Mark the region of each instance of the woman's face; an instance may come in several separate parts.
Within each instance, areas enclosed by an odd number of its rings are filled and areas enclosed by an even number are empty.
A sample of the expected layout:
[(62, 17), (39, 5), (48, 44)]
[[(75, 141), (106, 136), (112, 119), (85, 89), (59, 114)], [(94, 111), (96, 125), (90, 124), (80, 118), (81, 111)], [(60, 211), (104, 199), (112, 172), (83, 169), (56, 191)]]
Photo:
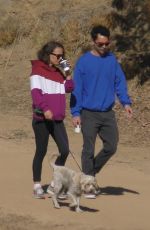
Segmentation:
[(60, 61), (64, 54), (64, 50), (60, 47), (56, 47), (50, 55), (50, 65), (58, 65)]

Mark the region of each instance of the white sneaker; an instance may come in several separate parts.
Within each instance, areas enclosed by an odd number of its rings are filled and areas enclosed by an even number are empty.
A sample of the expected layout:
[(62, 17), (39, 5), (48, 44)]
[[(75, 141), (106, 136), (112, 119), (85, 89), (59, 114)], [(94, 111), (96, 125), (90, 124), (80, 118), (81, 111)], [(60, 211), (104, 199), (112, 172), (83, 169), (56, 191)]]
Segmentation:
[(92, 193), (88, 193), (90, 194), (84, 194), (84, 197), (87, 199), (95, 199), (96, 197), (96, 195)]
[(94, 193), (90, 193), (84, 194), (84, 197), (88, 199), (95, 199), (96, 197), (96, 196), (100, 195), (101, 191), (102, 190), (98, 187)]
[(44, 189), (43, 191), (42, 187), (36, 187), (38, 188), (34, 188), (33, 192), (34, 198), (38, 199), (42, 199), (45, 198), (44, 195)]

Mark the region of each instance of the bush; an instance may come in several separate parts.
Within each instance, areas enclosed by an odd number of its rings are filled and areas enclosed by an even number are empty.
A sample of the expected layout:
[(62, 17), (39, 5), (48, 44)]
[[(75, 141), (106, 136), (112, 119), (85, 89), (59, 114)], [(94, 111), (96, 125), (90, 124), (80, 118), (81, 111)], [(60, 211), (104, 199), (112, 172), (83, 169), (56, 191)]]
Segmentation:
[(5, 47), (12, 44), (16, 38), (17, 37), (18, 29), (17, 30), (18, 26), (18, 25), (17, 21), (11, 20), (13, 19), (9, 17), (9, 19), (8, 17), (0, 27), (0, 47)]

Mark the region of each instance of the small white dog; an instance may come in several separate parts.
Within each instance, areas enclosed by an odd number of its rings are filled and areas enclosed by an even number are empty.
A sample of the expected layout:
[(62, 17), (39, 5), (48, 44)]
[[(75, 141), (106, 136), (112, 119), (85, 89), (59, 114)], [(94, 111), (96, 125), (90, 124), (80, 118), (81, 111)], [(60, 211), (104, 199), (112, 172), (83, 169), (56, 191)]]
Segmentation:
[(81, 212), (82, 211), (80, 208), (79, 204), (82, 193), (95, 193), (96, 189), (98, 188), (95, 177), (87, 175), (81, 172), (76, 172), (64, 166), (58, 166), (52, 163), (51, 162), (51, 166), (52, 166), (54, 171), (53, 175), (54, 187), (54, 191), (51, 196), (54, 204), (55, 209), (56, 208), (60, 208), (60, 206), (57, 199), (58, 199), (59, 195), (63, 192), (67, 193), (68, 197), (70, 197), (71, 201), (70, 208), (75, 208), (76, 213), (77, 212)]

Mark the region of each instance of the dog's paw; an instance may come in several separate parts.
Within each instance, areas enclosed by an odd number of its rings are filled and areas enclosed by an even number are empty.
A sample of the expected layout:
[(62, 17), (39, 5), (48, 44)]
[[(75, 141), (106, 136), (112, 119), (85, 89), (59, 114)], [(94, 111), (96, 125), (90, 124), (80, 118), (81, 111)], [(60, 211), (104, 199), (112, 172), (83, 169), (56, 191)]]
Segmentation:
[(72, 208), (76, 208), (77, 204), (73, 203), (72, 203), (68, 205), (70, 206), (68, 207)]
[(60, 209), (60, 205), (56, 205), (54, 206), (56, 209)]
[(75, 211), (79, 213), (80, 213), (84, 211), (78, 207), (76, 207)]
[(60, 209), (60, 206), (58, 202), (56, 201), (58, 200), (53, 200), (54, 207), (58, 209)]

